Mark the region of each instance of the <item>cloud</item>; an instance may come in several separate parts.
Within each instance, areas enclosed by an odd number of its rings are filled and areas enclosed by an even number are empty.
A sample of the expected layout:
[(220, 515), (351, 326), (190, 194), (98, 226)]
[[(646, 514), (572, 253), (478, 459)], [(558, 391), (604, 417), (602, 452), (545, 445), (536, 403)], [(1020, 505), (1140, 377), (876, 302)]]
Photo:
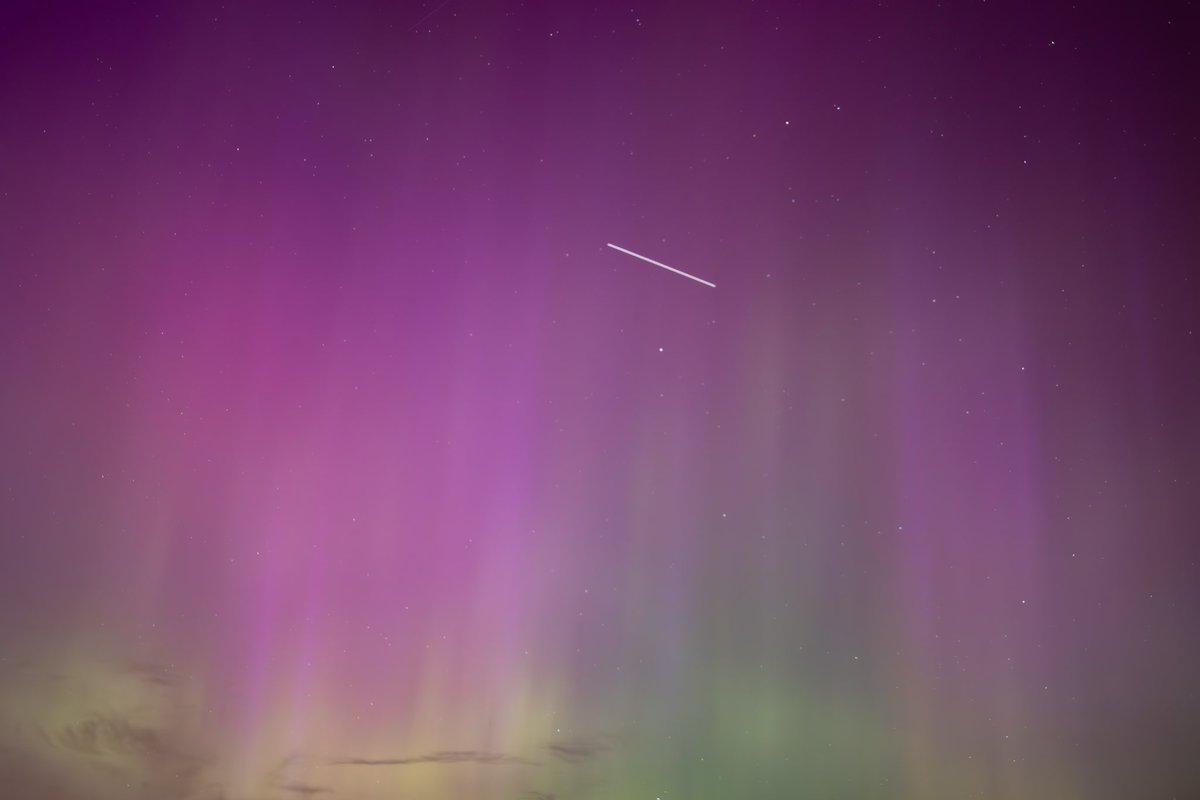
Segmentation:
[(132, 675), (157, 686), (164, 688), (174, 688), (179, 686), (179, 678), (175, 671), (169, 666), (147, 662), (133, 662), (128, 667), (128, 672)]
[(161, 758), (173, 756), (171, 749), (164, 744), (161, 733), (154, 729), (117, 716), (95, 714), (89, 717), (66, 725), (56, 731), (46, 733), (45, 737), (49, 743), (68, 751), (91, 756), (116, 755), (129, 755), (150, 758)]
[(332, 789), (327, 787), (310, 785), (297, 783), (288, 783), (280, 786), (279, 788), (284, 791), (307, 796), (325, 793), (333, 793)]
[(603, 741), (592, 739), (574, 739), (548, 743), (545, 748), (548, 752), (560, 760), (570, 763), (575, 763), (593, 758), (611, 749), (610, 745)]
[(173, 800), (210, 800), (219, 789), (201, 781), (214, 759), (201, 729), (193, 720), (193, 708), (187, 689), (170, 668), (158, 664), (129, 662), (76, 652), (51, 654), (0, 668), (0, 754), (4, 796), (100, 800), (122, 797), (132, 800), (169, 797)]
[(332, 759), (329, 763), (336, 766), (356, 765), (361, 766), (395, 766), (432, 763), (443, 764), (471, 763), (478, 764), (511, 764), (534, 765), (538, 763), (521, 757), (486, 751), (465, 750), (467, 751), (441, 751), (417, 756), (379, 759), (365, 758), (344, 758)]
[[(32, 660), (0, 660), (0, 795), (19, 797), (51, 797), (61, 800), (310, 800), (348, 796), (362, 772), (345, 767), (410, 767), (440, 765), (449, 781), (463, 772), (494, 766), (502, 770), (504, 780), (521, 780), (515, 787), (522, 800), (555, 800), (564, 789), (552, 783), (564, 770), (586, 772), (601, 755), (619, 746), (618, 737), (601, 735), (544, 740), (531, 750), (448, 749), (402, 752), (381, 758), (378, 750), (349, 749), (350, 754), (299, 752), (274, 754), (260, 772), (239, 777), (236, 785), (227, 784), (228, 766), (237, 756), (208, 721), (196, 677), (163, 661), (136, 660), (117, 655), (67, 651)], [(551, 766), (560, 767), (552, 775), (539, 772)]]

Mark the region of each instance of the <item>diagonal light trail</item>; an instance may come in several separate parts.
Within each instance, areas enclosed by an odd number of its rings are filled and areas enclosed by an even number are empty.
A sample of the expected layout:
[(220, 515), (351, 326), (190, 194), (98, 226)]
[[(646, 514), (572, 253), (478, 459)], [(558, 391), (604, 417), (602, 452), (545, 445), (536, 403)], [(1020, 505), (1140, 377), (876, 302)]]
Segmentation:
[(414, 31), (423, 23), (444, 7), (449, 4), (450, 0), (443, 0), (443, 1), (426, 14), (416, 23), (412, 25), (409, 29), (410, 32)]
[(688, 278), (710, 287), (715, 288), (715, 284), (672, 267), (611, 243), (607, 243), (607, 246), (614, 249)]

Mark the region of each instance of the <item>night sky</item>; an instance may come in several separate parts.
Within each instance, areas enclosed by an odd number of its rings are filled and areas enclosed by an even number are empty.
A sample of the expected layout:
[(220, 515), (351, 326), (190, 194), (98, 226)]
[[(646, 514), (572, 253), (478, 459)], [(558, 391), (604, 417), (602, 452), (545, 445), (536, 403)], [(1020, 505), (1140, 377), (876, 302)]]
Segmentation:
[[(1200, 797), (1200, 13), (1191, 3), (837, 2), (181, 2), (73, 3), (7, 0), (0, 9), (0, 795), (15, 800), (442, 800), (1157, 799)], [(716, 284), (705, 286), (606, 246), (611, 242)]]

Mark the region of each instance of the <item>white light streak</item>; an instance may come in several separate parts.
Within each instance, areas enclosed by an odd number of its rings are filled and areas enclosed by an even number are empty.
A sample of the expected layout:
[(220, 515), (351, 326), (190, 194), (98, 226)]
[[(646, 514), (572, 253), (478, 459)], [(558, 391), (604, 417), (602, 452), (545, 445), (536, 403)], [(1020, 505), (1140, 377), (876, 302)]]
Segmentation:
[(619, 251), (688, 278), (710, 287), (715, 288), (715, 284), (672, 267), (611, 243), (607, 243), (608, 247)]

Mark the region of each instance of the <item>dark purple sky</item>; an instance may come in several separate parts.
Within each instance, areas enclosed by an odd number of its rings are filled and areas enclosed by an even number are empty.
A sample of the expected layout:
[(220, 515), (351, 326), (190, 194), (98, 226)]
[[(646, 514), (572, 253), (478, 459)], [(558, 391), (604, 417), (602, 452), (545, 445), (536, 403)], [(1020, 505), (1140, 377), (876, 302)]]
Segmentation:
[[(1199, 14), (1192, 4), (690, 2), (686, 3), (69, 3), (8, 1), (0, 21), (0, 794), (37, 800), (281, 800), (294, 797), (701, 800), (705, 798), (1182, 798), (1200, 794), (1200, 638), (1200, 157)], [(717, 284), (708, 288), (604, 246), (611, 242)]]

